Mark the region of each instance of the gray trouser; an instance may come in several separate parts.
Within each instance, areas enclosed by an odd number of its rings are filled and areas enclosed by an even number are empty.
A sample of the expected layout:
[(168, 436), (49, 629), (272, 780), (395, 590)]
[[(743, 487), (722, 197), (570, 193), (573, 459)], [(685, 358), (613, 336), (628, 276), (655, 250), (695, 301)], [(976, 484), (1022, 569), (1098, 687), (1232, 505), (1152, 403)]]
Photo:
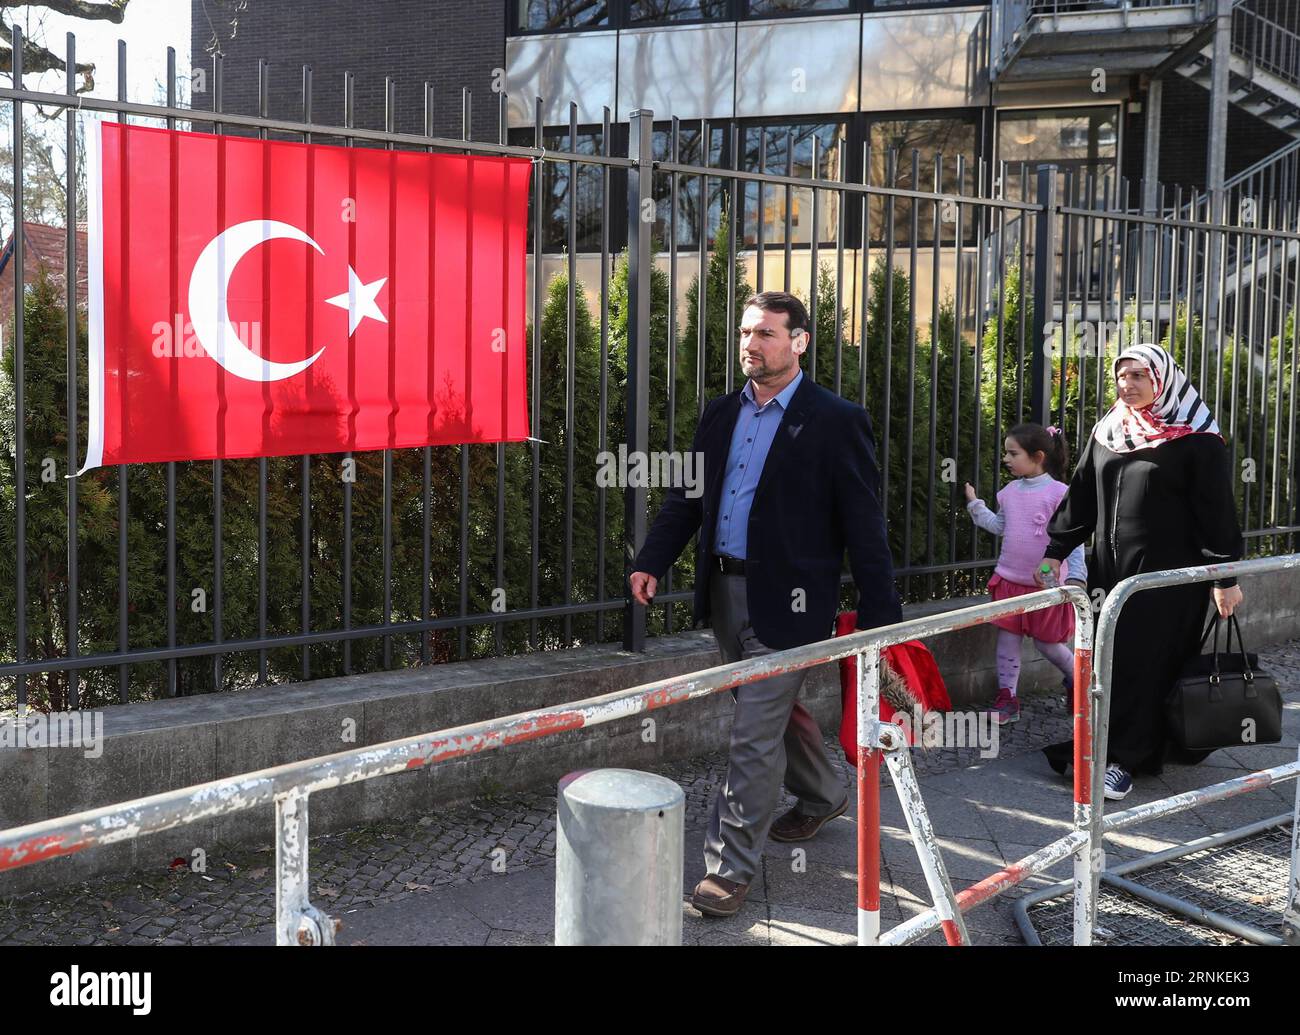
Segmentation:
[[(835, 811), (847, 800), (847, 789), (830, 763), (817, 721), (796, 699), (809, 670), (776, 676), (731, 689), (735, 704), (727, 772), (712, 804), (705, 839), (706, 872), (747, 884), (757, 873), (761, 854), (780, 796), (782, 782), (797, 798), (800, 813), (818, 817)], [(712, 625), (724, 663), (773, 652), (757, 638), (749, 620), (744, 575), (710, 574)]]

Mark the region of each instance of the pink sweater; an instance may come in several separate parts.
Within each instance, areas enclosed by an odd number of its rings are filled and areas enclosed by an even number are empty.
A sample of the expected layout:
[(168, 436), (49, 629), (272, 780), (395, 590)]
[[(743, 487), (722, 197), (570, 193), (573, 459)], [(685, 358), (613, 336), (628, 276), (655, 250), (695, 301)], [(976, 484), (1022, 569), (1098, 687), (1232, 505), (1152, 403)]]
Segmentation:
[[(996, 514), (991, 512), (981, 499), (970, 501), (966, 507), (977, 526), (1003, 538), (995, 573), (1010, 581), (1035, 587), (1035, 573), (1041, 565), (1049, 540), (1047, 525), (1061, 500), (1068, 491), (1068, 485), (1045, 473), (1031, 478), (1016, 478), (1001, 489), (997, 496), (999, 508)], [(1068, 557), (1061, 579), (1076, 578), (1086, 582), (1086, 568), (1082, 546), (1078, 546)]]

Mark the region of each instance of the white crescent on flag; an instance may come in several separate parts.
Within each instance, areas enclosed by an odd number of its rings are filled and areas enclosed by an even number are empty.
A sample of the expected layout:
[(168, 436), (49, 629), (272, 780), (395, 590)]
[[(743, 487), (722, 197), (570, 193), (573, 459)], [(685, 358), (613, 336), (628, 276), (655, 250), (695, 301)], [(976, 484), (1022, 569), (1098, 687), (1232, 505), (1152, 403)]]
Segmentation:
[(274, 382), (299, 374), (317, 360), (325, 350), (324, 345), (312, 356), (304, 360), (286, 363), (272, 361), (254, 354), (240, 338), (229, 317), (227, 295), (230, 280), (240, 260), (251, 250), (261, 244), (276, 239), (292, 239), (310, 245), (319, 253), (324, 254), (320, 246), (307, 234), (291, 224), (273, 220), (257, 219), (235, 224), (213, 238), (204, 248), (193, 266), (188, 287), (188, 306), (195, 335), (207, 354), (231, 374), (250, 381)]

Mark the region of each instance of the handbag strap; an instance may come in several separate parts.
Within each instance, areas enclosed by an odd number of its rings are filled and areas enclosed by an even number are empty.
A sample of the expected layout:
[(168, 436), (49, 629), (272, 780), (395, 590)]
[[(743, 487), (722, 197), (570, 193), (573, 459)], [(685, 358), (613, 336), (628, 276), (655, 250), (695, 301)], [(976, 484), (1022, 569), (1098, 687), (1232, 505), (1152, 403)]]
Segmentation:
[(1214, 617), (1214, 641), (1211, 683), (1216, 684), (1220, 683), (1219, 655), (1219, 616), (1216, 610)]
[(1216, 625), (1219, 618), (1217, 610), (1212, 608), (1209, 621), (1206, 625), (1201, 638), (1199, 648), (1203, 650), (1212, 628)]
[[(1224, 654), (1231, 654), (1233, 630), (1236, 630), (1239, 653), (1243, 663), (1243, 677), (1248, 684), (1255, 678), (1249, 662), (1237, 618), (1234, 612), (1229, 618), (1224, 650)], [(1211, 682), (1217, 684), (1220, 680), (1219, 655), (1219, 630), (1220, 616), (1215, 609), (1201, 637), (1200, 648), (1203, 649), (1211, 631), (1214, 631), (1214, 638)]]
[(1236, 629), (1238, 644), (1243, 665), (1244, 677), (1248, 683), (1253, 680), (1254, 674), (1251, 669), (1235, 612), (1229, 617), (1228, 637), (1226, 651), (1230, 651), (1232, 631)]

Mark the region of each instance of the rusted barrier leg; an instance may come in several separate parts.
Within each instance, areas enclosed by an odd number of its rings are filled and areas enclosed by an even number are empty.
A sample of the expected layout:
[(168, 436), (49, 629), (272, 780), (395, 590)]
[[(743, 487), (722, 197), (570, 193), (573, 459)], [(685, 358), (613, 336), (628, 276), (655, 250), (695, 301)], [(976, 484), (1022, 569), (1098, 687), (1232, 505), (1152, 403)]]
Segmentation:
[(886, 761), (917, 851), (941, 928), (949, 945), (970, 945), (970, 939), (949, 878), (912, 766), (909, 749), (900, 730), (891, 732), (886, 727), (881, 734), (882, 740), (887, 736), (892, 743), (886, 745)]
[(1088, 833), (1086, 874), (1075, 871), (1076, 906), (1073, 944), (1078, 945), (1092, 945), (1096, 918), (1101, 872), (1105, 869), (1104, 830), (1105, 808), (1104, 785), (1108, 739), (1109, 715), (1109, 698), (1108, 673), (1098, 673), (1087, 695), (1093, 721), (1091, 736), (1087, 742), (1090, 746), (1090, 757), (1082, 760), (1089, 767), (1090, 804), (1086, 828)]
[(1288, 893), (1283, 924), (1283, 937), (1288, 945), (1300, 947), (1300, 780), (1297, 780), (1295, 802), (1292, 826), (1292, 839)]
[[(1083, 623), (1077, 620), (1075, 632), (1073, 705), (1074, 709), (1074, 824), (1075, 830), (1086, 831), (1091, 828), (1093, 807), (1092, 798), (1093, 759), (1092, 752), (1093, 716), (1091, 629), (1085, 643)], [(1095, 860), (1086, 842), (1073, 854), (1073, 940), (1076, 945), (1089, 945), (1095, 918), (1096, 897), (1090, 893)]]
[(308, 793), (295, 789), (275, 799), (276, 827), (276, 939), (278, 945), (334, 945), (334, 935), (342, 924), (311, 905), (309, 898), (308, 854)]
[(856, 664), (857, 702), (858, 916), (858, 945), (878, 945), (880, 932), (880, 824), (879, 779), (880, 753), (877, 744), (879, 685), (879, 650), (872, 648), (858, 655)]

